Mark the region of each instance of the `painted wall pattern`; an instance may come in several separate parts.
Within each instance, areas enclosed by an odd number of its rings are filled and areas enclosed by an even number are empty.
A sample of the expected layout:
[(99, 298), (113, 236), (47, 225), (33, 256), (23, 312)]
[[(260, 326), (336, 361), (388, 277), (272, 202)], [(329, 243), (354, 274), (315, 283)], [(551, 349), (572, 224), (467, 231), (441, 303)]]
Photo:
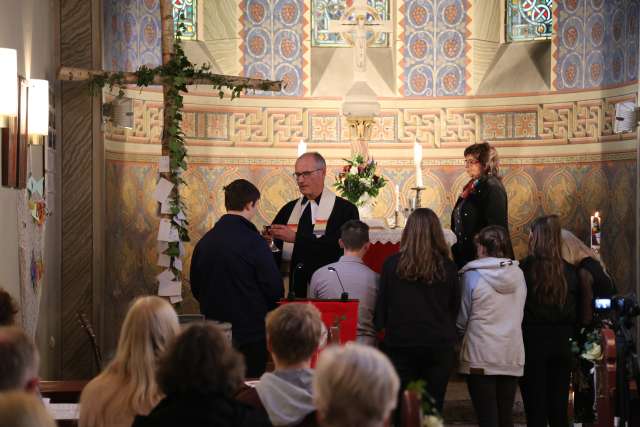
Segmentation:
[(140, 65), (146, 65), (154, 67), (161, 64), (161, 36), (159, 0), (105, 0), (103, 4), (104, 34), (103, 52), (105, 69), (116, 71), (135, 71)]
[(468, 28), (470, 24), (469, 2), (465, 0), (407, 0), (400, 6), (400, 39), (404, 42), (401, 51), (401, 62), (398, 68), (401, 74), (400, 79), (402, 83), (401, 96), (459, 96), (469, 93), (468, 78), (466, 67), (468, 63), (467, 54), (469, 47), (467, 39), (470, 34)]
[(556, 78), (554, 88), (559, 89), (583, 89), (617, 85), (636, 80), (638, 76), (638, 53), (639, 21), (638, 16), (640, 5), (636, 0), (559, 0), (556, 9), (556, 35), (554, 39), (556, 60)]
[(303, 0), (241, 0), (239, 5), (241, 10), (240, 26), (241, 30), (241, 60), (243, 75), (258, 78), (284, 80), (285, 86), (281, 93), (274, 94), (270, 92), (258, 93), (262, 95), (289, 96), (301, 96), (306, 93), (305, 82), (308, 76), (305, 70), (306, 61), (305, 54), (309, 49), (309, 27), (306, 15), (309, 9)]

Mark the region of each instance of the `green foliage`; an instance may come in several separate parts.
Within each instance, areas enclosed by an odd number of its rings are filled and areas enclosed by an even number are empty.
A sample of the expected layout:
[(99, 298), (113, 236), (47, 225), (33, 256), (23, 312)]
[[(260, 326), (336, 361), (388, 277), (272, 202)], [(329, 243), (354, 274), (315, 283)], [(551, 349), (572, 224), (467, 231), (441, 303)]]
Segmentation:
[(406, 390), (415, 392), (421, 401), (421, 406), (422, 412), (424, 416), (432, 415), (434, 416), (441, 417), (435, 405), (435, 401), (431, 395), (427, 391), (426, 386), (426, 382), (423, 380), (419, 380), (411, 382), (407, 385)]
[(361, 155), (357, 155), (350, 160), (344, 159), (347, 163), (336, 177), (336, 181), (334, 187), (340, 192), (342, 196), (358, 206), (362, 206), (365, 202), (362, 196), (367, 195), (371, 198), (377, 197), (380, 189), (386, 185), (385, 178), (376, 174), (376, 163), (372, 160), (366, 161)]

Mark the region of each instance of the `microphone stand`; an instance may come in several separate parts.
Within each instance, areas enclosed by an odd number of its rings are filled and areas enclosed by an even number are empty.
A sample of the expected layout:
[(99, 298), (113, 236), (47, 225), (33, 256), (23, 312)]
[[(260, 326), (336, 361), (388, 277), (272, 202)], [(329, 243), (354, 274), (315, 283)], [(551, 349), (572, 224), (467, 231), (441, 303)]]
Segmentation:
[(342, 293), (340, 299), (342, 301), (348, 301), (349, 297), (349, 295), (346, 291), (342, 283), (339, 275), (337, 271), (334, 267), (328, 267), (329, 272), (330, 271), (333, 271), (336, 275), (343, 292)]
[(304, 267), (304, 263), (297, 263), (292, 273), (292, 278), (287, 297), (288, 300), (292, 301), (296, 299), (294, 288), (295, 284), (296, 277), (296, 273), (300, 271)]

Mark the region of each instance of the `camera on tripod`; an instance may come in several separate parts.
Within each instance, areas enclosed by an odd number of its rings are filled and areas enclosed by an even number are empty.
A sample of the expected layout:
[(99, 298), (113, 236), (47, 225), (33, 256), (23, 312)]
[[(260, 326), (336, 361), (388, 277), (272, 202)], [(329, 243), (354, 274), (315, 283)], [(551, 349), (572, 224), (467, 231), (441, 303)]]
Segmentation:
[(638, 304), (636, 296), (632, 294), (628, 295), (622, 296), (615, 296), (611, 298), (594, 298), (593, 303), (594, 311), (599, 314), (614, 314), (619, 319), (624, 318), (625, 320), (629, 320), (636, 316), (640, 315), (640, 307)]

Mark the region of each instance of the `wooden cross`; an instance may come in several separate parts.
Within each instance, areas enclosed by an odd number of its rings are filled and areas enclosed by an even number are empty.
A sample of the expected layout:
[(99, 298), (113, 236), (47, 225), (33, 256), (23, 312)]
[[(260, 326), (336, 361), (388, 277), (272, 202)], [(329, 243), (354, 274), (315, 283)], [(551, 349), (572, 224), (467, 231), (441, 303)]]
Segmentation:
[[(155, 73), (149, 84), (163, 86), (163, 100), (164, 104), (162, 138), (162, 156), (169, 156), (171, 164), (175, 164), (176, 159), (172, 157), (171, 143), (176, 141), (176, 130), (171, 128), (175, 125), (175, 120), (181, 121), (181, 105), (176, 105), (175, 97), (170, 96), (177, 86), (182, 86), (173, 80), (173, 84), (166, 82), (173, 77), (166, 72), (162, 75)], [(282, 87), (282, 82), (257, 79), (243, 77), (219, 75), (206, 72), (200, 72), (197, 77), (184, 79), (181, 83), (185, 85), (194, 85), (198, 84), (231, 87), (235, 95), (241, 89), (250, 89), (266, 91), (280, 91)], [(93, 70), (61, 66), (57, 79), (65, 81), (85, 81), (99, 78), (103, 83), (110, 78), (116, 78), (119, 84), (138, 84), (140, 80), (140, 73), (151, 70), (143, 66), (136, 72), (109, 72), (102, 70)], [(162, 67), (168, 66), (175, 57), (174, 44), (175, 36), (174, 31), (173, 8), (171, 0), (160, 0), (160, 6), (162, 37), (161, 41), (162, 53)], [(181, 280), (182, 274), (175, 266), (175, 260), (180, 258), (179, 249), (179, 243), (174, 242), (165, 253), (171, 256), (171, 268), (177, 280)], [(164, 172), (159, 175), (174, 184), (171, 196), (173, 200), (180, 201), (178, 187), (182, 181), (178, 174)], [(182, 222), (180, 241), (188, 241), (188, 234), (186, 230), (186, 225)], [(160, 214), (161, 218), (171, 218), (175, 221), (176, 210), (170, 214)]]

